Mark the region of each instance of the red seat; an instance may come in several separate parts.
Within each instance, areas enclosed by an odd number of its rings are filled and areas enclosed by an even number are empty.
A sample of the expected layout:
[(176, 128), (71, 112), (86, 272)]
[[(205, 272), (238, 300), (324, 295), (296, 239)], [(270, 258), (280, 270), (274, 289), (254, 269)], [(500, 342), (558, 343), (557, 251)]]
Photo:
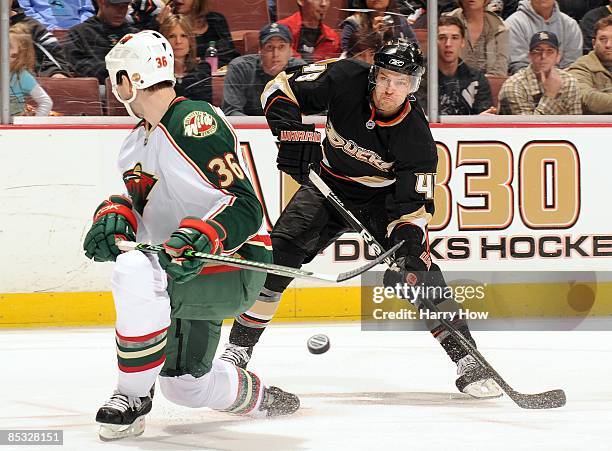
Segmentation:
[(36, 79), (40, 85), (53, 100), (53, 106), (52, 110), (62, 115), (83, 116), (102, 116), (102, 106), (98, 81), (96, 78), (89, 77), (71, 78), (60, 78), (40, 77)]
[(244, 53), (242, 54), (255, 54), (259, 52), (259, 31), (248, 31), (243, 35)]
[(223, 102), (223, 98), (224, 78), (226, 77), (220, 76), (212, 76), (212, 104), (216, 106), (221, 107)]
[(242, 30), (259, 30), (266, 24), (270, 22), (267, 4), (267, 0), (210, 0), (209, 4), (212, 11), (218, 12), (224, 15), (228, 23), (231, 32), (236, 32)]
[(53, 29), (55, 30), (51, 30), (51, 32), (58, 40), (61, 45), (63, 45), (69, 31), (68, 29)]
[[(327, 11), (327, 13), (323, 22), (330, 27), (334, 29), (338, 29), (340, 23), (351, 13), (338, 9), (341, 8), (347, 8), (347, 0), (330, 0), (330, 5)], [(277, 0), (277, 16), (278, 20), (283, 19), (293, 14), (298, 11), (298, 6), (296, 0)]]
[(105, 95), (105, 100), (106, 104), (104, 109), (107, 116), (125, 116), (129, 115), (122, 103), (117, 100), (112, 91), (111, 83), (109, 78), (106, 78), (105, 83), (106, 92)]

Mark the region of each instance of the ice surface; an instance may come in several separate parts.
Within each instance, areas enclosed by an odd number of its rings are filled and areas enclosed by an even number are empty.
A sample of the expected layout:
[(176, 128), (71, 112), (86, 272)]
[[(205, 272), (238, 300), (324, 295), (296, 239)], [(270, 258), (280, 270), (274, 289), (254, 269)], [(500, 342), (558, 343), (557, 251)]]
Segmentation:
[[(566, 389), (568, 404), (561, 410), (531, 411), (520, 409), (507, 397), (494, 400), (476, 400), (456, 392), (454, 385), (455, 369), (434, 339), (427, 332), (361, 332), (358, 323), (338, 324), (276, 325), (265, 332), (249, 367), (269, 383), (300, 394), (302, 409), (292, 417), (268, 420), (246, 419), (204, 409), (190, 409), (170, 404), (158, 390), (144, 436), (111, 443), (100, 443), (94, 418), (97, 409), (110, 396), (117, 378), (113, 328), (10, 330), (0, 332), (1, 369), (0, 374), (0, 429), (64, 429), (64, 446), (44, 449), (82, 450), (185, 450), (200, 449), (254, 451), (289, 450), (572, 450), (612, 450), (612, 332), (592, 331), (551, 332), (474, 332), (481, 351), (514, 388), (523, 392), (538, 392), (555, 388)], [(306, 348), (307, 337), (322, 332), (331, 338), (331, 350), (322, 355), (311, 355)], [(43, 449), (22, 446), (4, 449)], [(223, 344), (229, 329), (224, 328)]]

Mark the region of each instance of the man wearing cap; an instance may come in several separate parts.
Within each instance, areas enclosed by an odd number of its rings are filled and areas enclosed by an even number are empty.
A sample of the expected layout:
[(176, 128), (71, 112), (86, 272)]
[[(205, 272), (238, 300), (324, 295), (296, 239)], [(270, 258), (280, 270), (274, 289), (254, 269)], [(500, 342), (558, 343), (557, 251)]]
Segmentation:
[(105, 57), (111, 48), (126, 34), (140, 31), (128, 25), (125, 19), (131, 0), (98, 0), (98, 11), (96, 16), (91, 17), (82, 23), (76, 25), (71, 28), (64, 44), (64, 51), (67, 59), (72, 66), (76, 77), (96, 77), (102, 86), (105, 82), (108, 73), (105, 67)]
[(300, 59), (291, 57), (292, 52), (291, 48), (292, 40), (291, 33), (287, 27), (276, 23), (265, 25), (259, 32), (259, 53), (246, 55), (236, 58), (229, 63), (224, 85), (222, 110), (228, 115), (262, 116), (264, 113), (261, 105), (260, 96), (266, 84), (284, 70), (293, 67), (306, 64)]
[(531, 37), (529, 48), (530, 65), (521, 70), (507, 80), (503, 85), (499, 94), (499, 114), (534, 115), (575, 115), (582, 114), (581, 99), (580, 93), (576, 79), (567, 72), (560, 70), (556, 67), (561, 57), (558, 38), (554, 33), (546, 31), (539, 31)]

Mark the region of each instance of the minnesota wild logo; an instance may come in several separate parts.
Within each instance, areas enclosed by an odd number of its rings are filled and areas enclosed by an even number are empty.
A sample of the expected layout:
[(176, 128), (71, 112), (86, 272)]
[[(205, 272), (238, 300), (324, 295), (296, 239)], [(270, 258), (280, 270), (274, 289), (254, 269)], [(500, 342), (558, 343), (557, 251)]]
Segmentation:
[(134, 209), (142, 216), (145, 207), (148, 201), (148, 197), (153, 187), (157, 181), (157, 179), (154, 175), (143, 172), (141, 163), (136, 163), (133, 169), (131, 169), (123, 173), (123, 181), (132, 200)]
[(188, 137), (203, 138), (211, 135), (215, 133), (217, 129), (217, 121), (211, 114), (201, 111), (193, 111), (186, 116), (183, 120), (184, 131), (184, 135)]

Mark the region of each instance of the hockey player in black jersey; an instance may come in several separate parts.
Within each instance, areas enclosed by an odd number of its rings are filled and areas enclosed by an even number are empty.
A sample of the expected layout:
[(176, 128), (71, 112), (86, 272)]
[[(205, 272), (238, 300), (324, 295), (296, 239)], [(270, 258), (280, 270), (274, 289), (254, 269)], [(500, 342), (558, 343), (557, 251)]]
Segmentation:
[[(272, 132), (279, 139), (278, 168), (293, 177), (301, 186), (279, 218), (271, 234), (274, 263), (296, 267), (308, 262), (350, 228), (325, 198), (308, 180), (309, 168), (313, 167), (341, 200), (383, 245), (390, 246), (403, 240), (405, 244), (394, 254), (402, 269), (401, 273), (387, 271), (385, 281), (393, 285), (411, 274), (431, 274), (438, 283), (445, 283), (439, 268), (430, 259), (426, 227), (434, 212), (433, 196), (437, 163), (437, 150), (426, 117), (412, 94), (417, 90), (425, 68), (422, 54), (417, 45), (398, 41), (385, 45), (375, 54), (373, 66), (351, 59), (309, 64), (289, 73), (283, 72), (267, 85), (262, 95), (262, 105)], [(245, 313), (235, 318), (227, 347), (221, 358), (242, 366), (248, 363), (254, 346), (278, 307), (283, 292), (292, 280), (269, 274), (257, 302)], [(476, 397), (498, 397), (502, 392), (437, 320), (427, 323), (432, 334), (457, 366), (459, 390)], [(320, 136), (313, 125), (302, 124), (301, 116), (320, 112), (327, 110), (326, 136), (321, 147)], [(437, 301), (439, 310), (457, 311), (458, 305), (451, 299)], [(454, 325), (473, 343), (467, 324), (462, 320), (455, 320)]]

